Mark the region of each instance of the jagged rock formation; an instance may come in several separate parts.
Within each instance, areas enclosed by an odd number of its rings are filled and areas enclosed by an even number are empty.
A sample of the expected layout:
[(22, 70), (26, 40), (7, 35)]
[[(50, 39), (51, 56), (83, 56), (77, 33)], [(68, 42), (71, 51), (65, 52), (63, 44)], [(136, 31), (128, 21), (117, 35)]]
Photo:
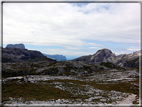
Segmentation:
[(16, 48), (25, 49), (25, 48), (24, 44), (20, 43), (22, 44), (9, 44), (5, 47), (8, 48)]
[(139, 58), (141, 54), (140, 55), (140, 51), (138, 51), (128, 54), (122, 54), (117, 56), (117, 60), (116, 64), (120, 65), (118, 66), (129, 67), (138, 67), (139, 65)]
[(53, 60), (60, 61), (66, 61), (67, 60), (65, 56), (61, 55), (55, 55), (43, 54), (44, 55), (48, 58), (55, 59)]
[(140, 51), (134, 52), (130, 54), (122, 54), (117, 56), (113, 53), (112, 52), (111, 50), (107, 49), (100, 49), (102, 50), (98, 50), (95, 54), (92, 55), (84, 56), (74, 59), (73, 61), (80, 61), (92, 63), (96, 64), (99, 63), (106, 62), (110, 62), (122, 67), (138, 67), (139, 65), (139, 61)]
[(50, 61), (54, 61), (51, 59), (49, 59), (45, 57), (42, 53), (38, 51), (34, 51), (25, 49), (15, 48), (2, 48), (2, 61), (3, 63), (10, 62), (21, 62), (31, 60), (37, 59), (36, 60), (44, 59), (48, 59)]

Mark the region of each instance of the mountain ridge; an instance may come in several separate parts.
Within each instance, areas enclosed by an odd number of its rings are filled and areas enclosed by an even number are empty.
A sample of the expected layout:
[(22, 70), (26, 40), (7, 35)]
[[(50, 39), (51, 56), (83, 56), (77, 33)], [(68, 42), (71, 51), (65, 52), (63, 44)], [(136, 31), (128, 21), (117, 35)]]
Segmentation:
[[(122, 67), (138, 67), (139, 63), (139, 61), (140, 51), (138, 51), (128, 54), (121, 54), (116, 56), (115, 53), (114, 53), (110, 50), (105, 48), (103, 49), (98, 50), (95, 54), (91, 55), (82, 56), (78, 58), (71, 60), (74, 61), (80, 61), (92, 63), (96, 64), (98, 63), (107, 62), (111, 62), (118, 65)], [(127, 66), (127, 63), (133, 63), (131, 62), (136, 63), (131, 65), (136, 65), (134, 66), (129, 66), (132, 64), (128, 64)]]

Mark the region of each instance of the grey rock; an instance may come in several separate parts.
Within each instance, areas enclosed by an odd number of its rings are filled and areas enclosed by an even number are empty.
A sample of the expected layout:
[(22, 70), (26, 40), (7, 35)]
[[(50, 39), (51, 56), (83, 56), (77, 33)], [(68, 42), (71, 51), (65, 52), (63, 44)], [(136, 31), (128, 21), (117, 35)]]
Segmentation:
[(110, 51), (112, 50), (106, 49), (100, 49), (102, 50), (98, 50), (93, 56), (92, 54), (91, 61), (94, 62), (111, 62), (115, 61), (116, 57), (116, 55), (115, 54)]
[(5, 47), (8, 48), (16, 48), (25, 49), (25, 48), (24, 44), (20, 43), (22, 44), (9, 44)]

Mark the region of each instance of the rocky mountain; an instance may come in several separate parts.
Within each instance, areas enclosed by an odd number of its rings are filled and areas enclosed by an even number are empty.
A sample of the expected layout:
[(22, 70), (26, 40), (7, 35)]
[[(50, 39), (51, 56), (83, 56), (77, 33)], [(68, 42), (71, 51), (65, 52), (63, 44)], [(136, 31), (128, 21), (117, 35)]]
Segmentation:
[(44, 54), (42, 54), (48, 58), (55, 59), (53, 60), (60, 61), (66, 61), (67, 60), (65, 56), (61, 55), (54, 55)]
[(16, 48), (25, 49), (25, 48), (24, 44), (20, 43), (22, 44), (9, 44), (5, 47), (8, 48)]
[(128, 54), (123, 54), (116, 56), (114, 52), (113, 54), (112, 51), (108, 49), (100, 49), (102, 50), (98, 50), (95, 54), (86, 56), (83, 56), (75, 59), (72, 61), (80, 61), (92, 63), (96, 64), (99, 63), (106, 62), (110, 62), (114, 64), (118, 65), (122, 67), (138, 67), (139, 65), (139, 61), (140, 51), (135, 52)]
[(75, 59), (72, 61), (84, 61), (87, 62), (85, 61), (95, 63), (108, 62), (114, 62), (116, 58), (116, 55), (115, 54), (110, 51), (112, 50), (106, 49), (100, 49), (102, 50), (98, 50), (95, 54), (86, 56), (83, 56)]
[(2, 48), (2, 61), (3, 63), (10, 62), (20, 62), (33, 60), (34, 61), (35, 60), (46, 59), (50, 61), (56, 61), (51, 59), (50, 59), (44, 56), (41, 52), (37, 51), (30, 50), (17, 48)]
[(107, 49), (100, 49), (102, 50), (98, 50), (95, 54), (92, 55), (90, 61), (98, 63), (101, 62), (114, 62), (116, 58), (116, 55), (114, 53), (113, 54), (111, 50)]

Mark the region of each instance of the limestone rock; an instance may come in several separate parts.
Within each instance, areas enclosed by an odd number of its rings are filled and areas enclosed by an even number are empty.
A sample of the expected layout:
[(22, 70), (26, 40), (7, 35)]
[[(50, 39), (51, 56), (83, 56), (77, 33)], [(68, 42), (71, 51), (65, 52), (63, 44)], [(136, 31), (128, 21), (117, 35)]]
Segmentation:
[(9, 44), (5, 47), (8, 48), (16, 48), (25, 49), (25, 48), (24, 44), (20, 43), (22, 44)]

